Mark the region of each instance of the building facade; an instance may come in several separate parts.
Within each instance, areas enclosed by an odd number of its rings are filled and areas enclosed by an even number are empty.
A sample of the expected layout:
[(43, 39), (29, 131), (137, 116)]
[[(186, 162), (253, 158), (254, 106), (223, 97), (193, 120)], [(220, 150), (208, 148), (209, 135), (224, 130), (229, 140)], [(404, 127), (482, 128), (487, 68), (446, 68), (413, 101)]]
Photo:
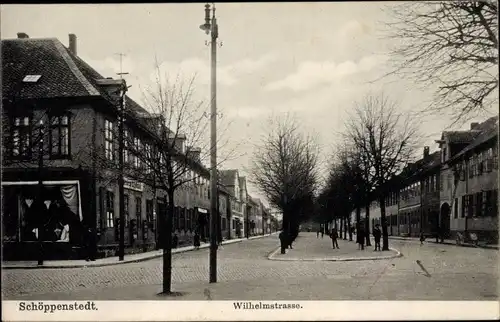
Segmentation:
[[(33, 39), (22, 33), (18, 39), (2, 40), (3, 68), (2, 72), (3, 108), (2, 114), (4, 123), (3, 144), (3, 248), (5, 259), (38, 259), (40, 240), (43, 245), (45, 259), (84, 258), (89, 238), (96, 240), (98, 256), (115, 255), (119, 241), (119, 189), (117, 180), (119, 93), (124, 87), (124, 81), (105, 78), (77, 56), (76, 49), (76, 36), (70, 34), (70, 43), (67, 49), (57, 38)], [(146, 251), (158, 247), (159, 228), (158, 215), (166, 213), (167, 198), (165, 192), (157, 188), (147, 180), (127, 175), (139, 171), (149, 172), (134, 151), (151, 148), (155, 133), (148, 125), (152, 116), (129, 97), (125, 96), (125, 141), (124, 158), (125, 171), (124, 198), (125, 236), (126, 252)], [(208, 193), (209, 173), (196, 158), (197, 149), (193, 149), (194, 159), (189, 162), (188, 174), (193, 181), (176, 191), (174, 199), (176, 206), (173, 216), (174, 233), (178, 234), (180, 243), (188, 243), (194, 230), (205, 231), (207, 225), (209, 197)], [(182, 138), (179, 136), (179, 149), (184, 150)]]
[(439, 145), (443, 162), (443, 176), (440, 200), (441, 206), (440, 211), (441, 221), (449, 225), (445, 226), (446, 231), (451, 238), (455, 238), (458, 233), (475, 232), (479, 239), (494, 241), (498, 239), (498, 116), (489, 119), (482, 123), (472, 123), (469, 131), (451, 132), (443, 132), (441, 139), (437, 141)]

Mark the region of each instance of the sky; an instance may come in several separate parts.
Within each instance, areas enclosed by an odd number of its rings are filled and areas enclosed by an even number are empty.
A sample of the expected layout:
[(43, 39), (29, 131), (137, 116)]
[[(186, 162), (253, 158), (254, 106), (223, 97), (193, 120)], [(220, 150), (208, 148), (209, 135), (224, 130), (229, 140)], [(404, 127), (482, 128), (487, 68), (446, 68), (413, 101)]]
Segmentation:
[[(387, 49), (396, 41), (383, 37), (383, 22), (389, 19), (384, 9), (390, 2), (272, 3), (231, 3), (216, 4), (216, 13), (219, 30), (217, 53), (217, 104), (224, 145), (220, 149), (223, 169), (239, 169), (241, 175), (248, 175), (254, 150), (268, 130), (267, 120), (270, 116), (279, 117), (291, 112), (299, 121), (304, 132), (314, 133), (320, 147), (323, 171), (334, 154), (333, 145), (338, 141), (346, 120), (354, 104), (368, 94), (384, 93), (398, 103), (402, 113), (412, 113), (426, 106), (432, 98), (430, 89), (424, 90), (407, 80), (396, 77), (379, 79), (390, 70), (391, 62)], [(154, 84), (154, 75), (157, 70), (173, 79), (191, 80), (195, 76), (193, 100), (209, 101), (210, 88), (210, 47), (205, 43), (210, 39), (199, 27), (204, 21), (204, 3), (190, 3), (186, 4), (1, 5), (1, 39), (14, 38), (18, 32), (25, 32), (32, 38), (58, 38), (63, 44), (68, 45), (68, 33), (76, 33), (78, 55), (106, 77), (117, 77), (116, 73), (120, 72), (120, 53), (124, 53), (121, 70), (129, 73), (125, 78), (130, 87), (129, 94), (135, 100), (141, 103), (145, 89)], [(430, 146), (431, 153), (438, 148), (434, 141), (452, 122), (448, 118), (429, 117), (416, 119), (424, 136), (421, 147)], [(248, 189), (250, 194), (265, 201), (265, 197), (249, 182)], [(482, 121), (491, 115), (483, 115), (476, 120)], [(468, 128), (468, 123), (453, 128)]]

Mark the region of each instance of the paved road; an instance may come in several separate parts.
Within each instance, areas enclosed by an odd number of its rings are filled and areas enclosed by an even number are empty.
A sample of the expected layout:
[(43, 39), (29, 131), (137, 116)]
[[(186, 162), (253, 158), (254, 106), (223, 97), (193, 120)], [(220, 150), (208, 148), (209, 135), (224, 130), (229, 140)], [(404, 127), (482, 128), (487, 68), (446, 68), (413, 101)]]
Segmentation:
[[(266, 258), (278, 245), (277, 238), (275, 236), (224, 246), (218, 255), (218, 284), (208, 284), (208, 250), (173, 255), (173, 285), (176, 290), (188, 290), (192, 299), (203, 299), (207, 287), (212, 293), (212, 299), (349, 299), (354, 300), (365, 299), (410, 300), (414, 299), (485, 300), (497, 299), (498, 261), (498, 251), (494, 250), (458, 247), (446, 245), (428, 244), (423, 246), (411, 241), (391, 241), (391, 246), (401, 250), (405, 256), (389, 260), (341, 262), (289, 262), (271, 261)], [(5, 299), (99, 299), (103, 300), (120, 299), (154, 299), (161, 286), (162, 265), (161, 258), (148, 261), (114, 266), (74, 269), (53, 269), (3, 270), (3, 292)], [(295, 243), (301, 243), (300, 237)]]

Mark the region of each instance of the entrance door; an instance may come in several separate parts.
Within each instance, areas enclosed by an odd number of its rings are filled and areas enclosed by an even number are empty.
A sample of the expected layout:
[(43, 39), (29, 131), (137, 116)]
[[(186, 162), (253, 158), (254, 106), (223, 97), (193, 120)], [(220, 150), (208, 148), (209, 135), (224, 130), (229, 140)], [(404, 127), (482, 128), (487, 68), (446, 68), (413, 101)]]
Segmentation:
[(448, 203), (444, 203), (441, 207), (440, 216), (440, 225), (445, 238), (450, 236), (450, 217), (451, 209)]

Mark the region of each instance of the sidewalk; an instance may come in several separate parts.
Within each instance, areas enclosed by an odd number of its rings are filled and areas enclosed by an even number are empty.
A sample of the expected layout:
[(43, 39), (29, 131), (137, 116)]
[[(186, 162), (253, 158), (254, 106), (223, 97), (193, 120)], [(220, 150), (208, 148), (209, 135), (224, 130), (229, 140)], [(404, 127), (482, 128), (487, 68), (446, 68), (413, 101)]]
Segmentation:
[[(60, 268), (73, 268), (98, 267), (124, 264), (144, 261), (160, 257), (164, 254), (162, 249), (143, 253), (131, 254), (125, 256), (123, 261), (119, 261), (117, 256), (102, 258), (94, 261), (76, 260), (64, 260), (44, 261), (43, 266), (38, 266), (36, 261), (6, 261), (2, 262), (2, 269), (29, 269)], [(242, 238), (222, 241), (222, 245), (226, 245), (270, 236), (277, 234), (278, 233), (270, 233), (272, 234), (261, 235), (248, 238)], [(194, 250), (194, 246), (186, 246), (172, 249), (172, 254), (182, 253)], [(199, 249), (209, 248), (210, 244), (208, 243), (202, 243)]]
[(315, 233), (306, 233), (302, 232), (297, 240), (293, 245), (294, 249), (287, 249), (285, 254), (281, 254), (280, 248), (277, 249), (268, 256), (268, 259), (282, 261), (349, 261), (372, 260), (390, 259), (403, 256), (397, 249), (390, 249), (390, 251), (374, 251), (374, 246), (367, 247), (363, 250), (358, 250), (358, 244), (346, 240), (338, 239), (339, 249), (333, 249), (332, 244), (332, 240), (326, 235), (322, 238), (317, 238)]
[[(455, 240), (453, 239), (445, 239), (444, 238), (443, 243), (436, 243), (436, 242), (435, 238), (426, 238), (425, 243), (430, 243), (452, 245), (456, 246), (469, 247), (473, 247), (491, 249), (499, 249), (499, 245), (487, 244), (483, 244), (479, 243), (477, 246), (469, 243), (464, 243), (461, 245), (457, 245)], [(419, 241), (419, 237), (407, 237), (393, 236), (389, 236), (388, 235), (389, 239), (404, 240), (415, 241)]]

